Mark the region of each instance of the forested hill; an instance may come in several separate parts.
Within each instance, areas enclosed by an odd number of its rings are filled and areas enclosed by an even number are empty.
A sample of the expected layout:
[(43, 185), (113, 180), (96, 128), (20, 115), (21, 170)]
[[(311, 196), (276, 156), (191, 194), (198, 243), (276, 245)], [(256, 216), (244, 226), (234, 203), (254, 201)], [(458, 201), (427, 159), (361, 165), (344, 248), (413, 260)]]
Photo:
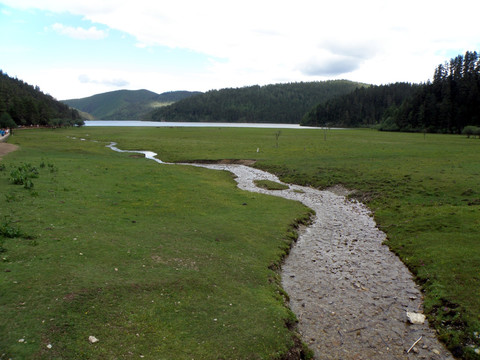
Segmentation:
[(166, 92), (161, 94), (146, 90), (119, 90), (110, 92), (98, 94), (89, 97), (77, 99), (61, 100), (66, 104), (72, 107), (87, 113), (97, 119), (108, 120), (140, 120), (150, 113), (156, 108), (168, 105), (185, 98), (195, 95), (200, 94), (199, 92), (179, 91)]
[(345, 80), (334, 80), (322, 82), (305, 82), (236, 88), (231, 88), (211, 91), (179, 101), (166, 107), (159, 108), (151, 114), (151, 120), (158, 121), (224, 122), (259, 123), (287, 123), (298, 124), (305, 113), (315, 105), (337, 96), (351, 92), (357, 88), (369, 85)]
[(343, 126), (347, 127), (374, 126), (381, 130), (420, 132), (460, 133), (468, 129), (480, 133), (480, 57), (476, 51), (471, 52), (467, 51), (464, 55), (460, 55), (443, 64), (438, 65), (433, 74), (433, 82), (429, 81), (417, 85), (402, 83), (371, 87), (359, 89), (349, 94), (318, 105), (309, 111), (302, 120), (302, 125), (319, 126)]
[(43, 93), (38, 87), (30, 85), (18, 79), (9, 77), (8, 75), (0, 70), (0, 127), (30, 126), (31, 125), (50, 126), (81, 125), (83, 123), (78, 112), (66, 105), (58, 101), (51, 96)]
[(355, 127), (370, 126), (379, 124), (385, 111), (392, 106), (399, 106), (409, 97), (411, 97), (421, 86), (407, 83), (397, 83), (387, 85), (373, 86), (366, 88), (359, 88), (350, 93), (330, 100), (324, 103), (317, 105), (306, 114), (301, 121), (301, 125), (306, 126), (324, 126)]
[(449, 133), (460, 133), (467, 127), (477, 127), (477, 132), (480, 125), (480, 57), (476, 51), (471, 52), (467, 51), (464, 55), (460, 55), (446, 63), (438, 65), (434, 73), (433, 82), (429, 82), (419, 89), (414, 96), (410, 97), (400, 106), (391, 110), (384, 122), (395, 129), (411, 131), (421, 131)]

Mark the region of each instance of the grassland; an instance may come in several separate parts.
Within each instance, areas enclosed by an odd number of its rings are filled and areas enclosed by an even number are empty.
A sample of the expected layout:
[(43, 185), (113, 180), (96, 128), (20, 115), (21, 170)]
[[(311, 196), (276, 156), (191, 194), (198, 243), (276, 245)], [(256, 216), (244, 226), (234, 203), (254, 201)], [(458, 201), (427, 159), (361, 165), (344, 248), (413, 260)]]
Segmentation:
[[(0, 265), (0, 357), (23, 359), (35, 358), (90, 359), (150, 358), (161, 359), (275, 358), (284, 354), (293, 343), (291, 331), (285, 325), (293, 321), (293, 315), (285, 308), (276, 273), (268, 267), (278, 262), (291, 241), (293, 224), (300, 218), (309, 216), (307, 209), (299, 204), (237, 190), (230, 174), (186, 166), (161, 166), (151, 161), (113, 152), (103, 144), (66, 138), (67, 131), (17, 131), (14, 139), (21, 149), (2, 159), (3, 170), (0, 174), (2, 227), (15, 236), (2, 238), (3, 248)], [(32, 178), (33, 188), (26, 189), (9, 181), (10, 174), (27, 163), (38, 169), (38, 177)], [(89, 335), (101, 340), (94, 344), (89, 343)]]
[[(480, 253), (479, 248), (480, 212), (480, 140), (450, 135), (384, 133), (368, 130), (331, 130), (326, 135), (320, 130), (282, 130), (277, 146), (274, 129), (182, 128), (84, 128), (61, 130), (34, 130), (19, 132), (11, 139), (22, 148), (1, 160), (6, 168), (0, 175), (2, 202), (0, 213), (5, 225), (23, 232), (21, 237), (5, 239), (2, 264), (0, 333), (0, 346), (7, 354), (34, 355), (39, 358), (61, 357), (126, 358), (149, 354), (155, 358), (239, 358), (279, 358), (292, 343), (291, 334), (284, 324), (293, 318), (283, 306), (275, 273), (267, 267), (279, 260), (288, 245), (290, 226), (308, 215), (305, 208), (295, 203), (237, 191), (229, 174), (181, 166), (164, 166), (104, 149), (104, 143), (78, 140), (116, 141), (121, 149), (156, 151), (164, 162), (230, 159), (255, 159), (257, 167), (276, 173), (285, 181), (322, 188), (338, 184), (357, 190), (356, 195), (374, 211), (376, 221), (389, 237), (387, 242), (414, 273), (425, 292), (425, 304), (429, 319), (439, 331), (439, 336), (457, 356), (474, 360), (480, 330)], [(35, 165), (45, 163), (31, 190), (11, 184), (7, 178), (14, 167), (27, 162)], [(98, 336), (100, 343), (88, 344), (88, 335)]]

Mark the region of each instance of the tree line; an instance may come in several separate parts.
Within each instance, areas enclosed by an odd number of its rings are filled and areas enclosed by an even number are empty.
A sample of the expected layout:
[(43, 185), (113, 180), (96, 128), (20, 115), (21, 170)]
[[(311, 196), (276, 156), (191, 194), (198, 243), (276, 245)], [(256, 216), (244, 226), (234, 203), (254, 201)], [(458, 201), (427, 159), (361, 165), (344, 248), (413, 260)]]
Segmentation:
[(51, 96), (40, 91), (39, 87), (30, 85), (16, 78), (11, 78), (7, 74), (0, 70), (0, 127), (4, 128), (8, 127), (27, 126), (35, 125), (42, 126), (54, 126), (52, 127), (64, 126), (83, 125), (83, 121), (77, 111), (58, 101)]
[(399, 83), (358, 89), (349, 94), (336, 98), (312, 108), (303, 118), (301, 124), (312, 126), (343, 126), (347, 127), (370, 126), (389, 131), (435, 132), (446, 133), (460, 133), (466, 129), (470, 132), (480, 125), (480, 58), (476, 51), (472, 52), (467, 51), (464, 55), (460, 55), (443, 64), (438, 65), (434, 72), (433, 80), (422, 84)]
[(418, 85), (407, 83), (397, 83), (393, 84), (358, 88), (348, 94), (334, 98), (324, 103), (319, 104), (306, 113), (302, 119), (301, 125), (306, 126), (315, 126), (328, 127), (332, 126), (343, 127), (363, 127), (372, 126), (380, 123), (386, 110), (392, 107), (399, 106), (407, 97), (412, 96), (419, 87)]
[(474, 52), (466, 52), (464, 56), (460, 55), (443, 64), (438, 65), (434, 73), (433, 82), (426, 82), (414, 96), (408, 99), (399, 107), (391, 111), (392, 120), (399, 129), (415, 131), (425, 131), (449, 133), (460, 133), (467, 126), (480, 126), (480, 58), (475, 50)]
[(181, 100), (171, 105), (160, 108), (151, 114), (150, 119), (156, 121), (220, 122), (259, 123), (287, 123), (298, 124), (305, 112), (316, 104), (322, 102), (339, 95), (352, 92), (355, 88), (366, 85), (346, 80), (335, 80), (320, 82), (303, 82), (284, 84), (275, 84), (263, 86), (253, 86), (238, 88), (230, 88), (218, 90), (213, 90)]

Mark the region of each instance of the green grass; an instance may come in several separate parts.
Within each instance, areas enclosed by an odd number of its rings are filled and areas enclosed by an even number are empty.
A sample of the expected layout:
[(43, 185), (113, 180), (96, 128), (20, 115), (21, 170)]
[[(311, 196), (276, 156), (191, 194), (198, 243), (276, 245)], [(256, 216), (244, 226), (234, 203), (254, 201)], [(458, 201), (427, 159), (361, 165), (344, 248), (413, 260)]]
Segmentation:
[[(95, 317), (109, 318), (101, 321), (104, 334), (118, 328), (118, 339), (123, 339), (131, 328), (143, 324), (152, 331), (159, 331), (154, 319), (177, 309), (172, 305), (164, 312), (161, 307), (148, 310), (149, 299), (160, 291), (170, 294), (193, 294), (191, 304), (181, 302), (183, 310), (197, 314), (193, 307), (203, 314), (204, 294), (222, 292), (226, 298), (239, 291), (238, 298), (250, 304), (246, 313), (237, 313), (226, 326), (240, 326), (245, 319), (244, 333), (238, 329), (225, 335), (226, 343), (202, 328), (204, 318), (190, 327), (179, 318), (169, 319), (168, 328), (185, 345), (177, 348), (168, 340), (168, 351), (189, 351), (201, 359), (201, 349), (208, 349), (210, 357), (273, 358), (289, 346), (290, 336), (282, 325), (289, 316), (274, 295), (278, 288), (267, 281), (274, 276), (267, 268), (285, 252), (285, 235), (294, 219), (305, 217), (305, 210), (292, 203), (236, 191), (229, 175), (191, 168), (160, 166), (122, 154), (111, 154), (99, 143), (68, 139), (66, 135), (102, 141), (116, 141), (121, 149), (154, 150), (160, 159), (171, 162), (230, 159), (256, 159), (256, 166), (279, 175), (282, 181), (323, 188), (338, 184), (357, 191), (355, 195), (370, 207), (380, 228), (388, 234), (387, 243), (412, 271), (425, 291), (425, 304), (429, 319), (454, 354), (465, 359), (479, 358), (468, 345), (479, 346), (480, 318), (480, 253), (479, 249), (480, 211), (480, 141), (463, 136), (375, 132), (371, 130), (330, 130), (325, 137), (322, 130), (282, 130), (277, 147), (274, 129), (185, 128), (83, 128), (66, 130), (18, 132), (12, 140), (23, 147), (1, 161), (9, 167), (25, 162), (36, 164), (43, 158), (55, 163), (59, 173), (51, 174), (42, 169), (31, 190), (7, 183), (7, 175), (1, 175), (2, 185), (16, 201), (5, 202), (1, 209), (14, 209), (13, 224), (26, 234), (43, 234), (22, 242), (9, 238), (3, 243), (10, 261), (2, 265), (11, 269), (3, 285), (11, 289), (15, 272), (26, 272), (35, 264), (43, 264), (31, 279), (52, 271), (57, 279), (46, 285), (45, 280), (29, 282), (45, 297), (41, 302), (51, 307), (53, 322), (50, 333), (44, 324), (33, 326), (31, 318), (24, 323), (32, 328), (31, 334), (53, 334), (74, 351), (93, 351), (105, 341), (92, 346), (83, 340), (93, 325), (72, 325), (94, 306), (95, 299), (101, 300), (109, 311), (96, 308)], [(150, 258), (152, 268), (161, 268), (169, 274), (167, 278), (145, 275), (134, 266), (122, 270), (121, 262), (134, 251), (137, 266)], [(223, 260), (240, 252), (239, 266), (212, 260), (215, 266), (196, 266), (208, 270), (208, 277), (193, 268), (192, 261), (206, 260), (213, 249), (222, 252), (214, 257)], [(11, 308), (1, 311), (12, 315), (4, 321), (10, 327), (14, 317), (26, 313), (21, 298), (36, 292), (21, 289), (15, 298), (4, 300)], [(219, 312), (231, 310), (230, 301), (217, 300), (208, 316), (215, 318)], [(69, 259), (61, 276), (51, 269), (63, 251)], [(265, 336), (274, 318), (281, 335), (273, 341)], [(244, 291), (240, 284), (254, 274), (256, 286)], [(15, 343), (18, 332), (5, 342), (19, 350), (29, 346)], [(86, 273), (101, 268), (99, 280), (88, 280)], [(220, 277), (225, 279), (222, 289), (205, 279)], [(61, 300), (61, 295), (79, 292), (73, 303)], [(77, 233), (83, 233), (84, 242), (67, 241)], [(134, 299), (149, 298), (140, 307), (134, 306)], [(215, 345), (194, 345), (215, 337)], [(136, 291), (117, 290), (132, 282)], [(178, 238), (187, 241), (184, 250), (178, 250)], [(138, 308), (144, 308), (148, 315), (133, 315)], [(163, 243), (162, 256), (153, 244)], [(214, 211), (205, 202), (223, 206)], [(191, 265), (173, 271), (177, 263), (187, 264)], [(139, 335), (134, 346), (144, 349)], [(52, 300), (52, 289), (60, 295), (59, 300)], [(107, 347), (123, 354), (117, 344)], [(58, 222), (42, 220), (47, 214)], [(264, 320), (256, 328), (251, 327), (258, 319)], [(242, 217), (243, 211), (260, 209)], [(200, 340), (189, 331), (199, 331)], [(257, 250), (266, 238), (272, 239)], [(191, 218), (197, 225), (187, 226)], [(74, 257), (78, 251), (88, 255)], [(55, 304), (63, 304), (58, 313)], [(19, 260), (10, 259), (18, 252)], [(226, 352), (234, 346), (237, 352)], [(151, 256), (160, 256), (156, 263)], [(252, 234), (241, 235), (248, 229)], [(124, 281), (115, 282), (120, 275)]]
[(280, 183), (268, 180), (255, 180), (254, 182), (257, 187), (263, 188), (269, 190), (285, 190), (289, 188), (289, 186), (284, 184), (280, 184)]
[[(277, 263), (289, 248), (291, 227), (299, 219), (308, 219), (308, 209), (297, 203), (238, 190), (230, 174), (187, 166), (160, 165), (148, 160), (113, 152), (103, 144), (66, 138), (67, 131), (18, 131), (13, 139), (22, 147), (2, 160), (5, 168), (0, 174), (0, 219), (8, 218), (3, 227), (19, 229), (21, 236), (2, 237), (5, 252), (0, 254), (0, 358), (116, 359), (144, 357), (158, 359), (276, 358), (284, 354), (293, 343), (291, 331), (285, 326), (295, 318), (286, 308), (276, 273), (268, 268)], [(26, 161), (40, 170), (30, 190), (9, 181), (10, 172)], [(90, 334), (101, 340), (94, 345), (87, 342)], [(53, 164), (57, 170), (52, 172), (40, 163)]]

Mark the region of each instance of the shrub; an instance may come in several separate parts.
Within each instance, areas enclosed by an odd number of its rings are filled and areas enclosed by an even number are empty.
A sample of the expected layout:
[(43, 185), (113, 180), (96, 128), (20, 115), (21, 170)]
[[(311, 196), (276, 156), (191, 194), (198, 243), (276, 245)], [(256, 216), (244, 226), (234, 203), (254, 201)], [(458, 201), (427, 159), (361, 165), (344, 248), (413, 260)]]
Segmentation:
[(5, 217), (3, 222), (1, 223), (0, 224), (0, 236), (3, 237), (8, 238), (12, 238), (21, 237), (22, 235), (21, 231), (17, 228), (11, 225), (11, 220), (6, 217)]
[(465, 126), (463, 130), (462, 129), (462, 134), (467, 135), (467, 138), (470, 138), (470, 136), (474, 136), (472, 137), (478, 136), (480, 139), (480, 127), (476, 126)]
[(10, 180), (13, 184), (20, 185), (24, 185), (25, 188), (29, 189), (33, 188), (33, 182), (30, 180), (33, 178), (38, 178), (38, 170), (30, 164), (22, 164), (15, 169), (11, 171), (10, 176)]
[(6, 216), (5, 215), (3, 222), (0, 223), (0, 253), (6, 252), (7, 250), (4, 246), (4, 240), (7, 238), (16, 238), (23, 237), (32, 238), (31, 236), (27, 236), (17, 227), (12, 225), (12, 223), (10, 219)]

